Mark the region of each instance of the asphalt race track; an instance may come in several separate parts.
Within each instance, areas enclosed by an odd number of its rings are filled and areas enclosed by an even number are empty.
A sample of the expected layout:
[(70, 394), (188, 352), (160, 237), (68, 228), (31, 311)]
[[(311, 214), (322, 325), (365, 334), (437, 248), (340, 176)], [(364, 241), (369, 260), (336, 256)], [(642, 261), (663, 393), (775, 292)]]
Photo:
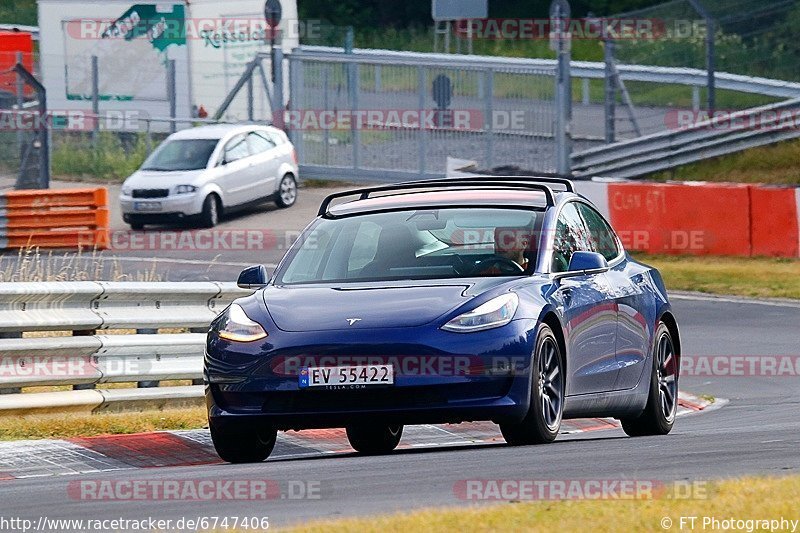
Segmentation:
[[(772, 377), (683, 377), (680, 388), (700, 395), (708, 394), (731, 401), (720, 409), (681, 417), (669, 437), (629, 438), (616, 429), (560, 437), (555, 443), (541, 447), (515, 447), (492, 445), (405, 450), (379, 457), (348, 455), (308, 458), (278, 459), (255, 465), (222, 465), (144, 469), (110, 473), (0, 481), (0, 500), (4, 509), (12, 510), (15, 516), (37, 520), (43, 513), (50, 518), (101, 519), (181, 518), (203, 516), (268, 516), (272, 527), (313, 519), (391, 512), (429, 506), (469, 505), (454, 494), (454, 484), (460, 480), (513, 479), (562, 480), (609, 479), (658, 480), (707, 480), (745, 475), (783, 475), (800, 473), (800, 376)], [(776, 355), (797, 357), (800, 344), (800, 305), (772, 305), (721, 299), (681, 297), (673, 302), (682, 330), (685, 354), (699, 356)], [(267, 501), (230, 500), (207, 502), (175, 501), (81, 501), (68, 496), (68, 484), (76, 479), (205, 480), (266, 479), (281, 482), (319, 482), (319, 499), (278, 499)]]

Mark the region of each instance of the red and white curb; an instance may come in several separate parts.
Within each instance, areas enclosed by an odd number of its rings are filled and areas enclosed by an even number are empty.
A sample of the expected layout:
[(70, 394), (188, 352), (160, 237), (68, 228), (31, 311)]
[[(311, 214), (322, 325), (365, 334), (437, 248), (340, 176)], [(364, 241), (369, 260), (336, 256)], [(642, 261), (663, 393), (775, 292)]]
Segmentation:
[[(104, 472), (130, 469), (219, 464), (223, 461), (215, 454), (208, 430), (186, 430), (135, 434), (74, 438), (68, 439), (0, 442), (0, 481), (36, 477)], [(398, 449), (495, 444), (504, 442), (497, 426), (489, 421), (459, 424), (407, 426)], [(277, 444), (270, 460), (351, 453), (344, 429), (326, 429), (279, 433)], [(578, 419), (564, 421), (561, 433), (566, 435), (618, 428), (620, 423), (612, 419)], [(680, 392), (678, 417), (721, 407), (727, 401), (719, 399), (712, 401)]]

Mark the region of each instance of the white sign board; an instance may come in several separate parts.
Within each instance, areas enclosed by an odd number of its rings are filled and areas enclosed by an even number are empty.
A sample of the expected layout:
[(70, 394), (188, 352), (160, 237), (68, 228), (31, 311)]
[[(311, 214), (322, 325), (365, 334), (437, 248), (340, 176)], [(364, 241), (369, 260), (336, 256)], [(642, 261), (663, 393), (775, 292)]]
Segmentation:
[(488, 17), (488, 0), (432, 0), (432, 18), (436, 21), (448, 21), (468, 19), (482, 19)]

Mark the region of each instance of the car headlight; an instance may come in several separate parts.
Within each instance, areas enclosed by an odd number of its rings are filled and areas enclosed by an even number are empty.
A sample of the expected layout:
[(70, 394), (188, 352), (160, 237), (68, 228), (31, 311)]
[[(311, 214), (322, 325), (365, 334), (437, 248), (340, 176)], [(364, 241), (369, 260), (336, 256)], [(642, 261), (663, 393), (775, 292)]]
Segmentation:
[(196, 192), (198, 188), (196, 186), (190, 185), (179, 185), (175, 187), (175, 194), (187, 194)]
[(492, 299), (469, 312), (462, 314), (446, 323), (441, 329), (454, 332), (472, 332), (490, 329), (506, 325), (512, 320), (519, 304), (519, 297), (514, 293), (508, 293)]
[(266, 338), (268, 335), (261, 325), (249, 318), (244, 311), (241, 306), (232, 303), (215, 325), (214, 329), (220, 338), (237, 342), (250, 342)]
[(121, 189), (121, 194), (125, 196), (131, 196), (132, 191), (131, 187), (126, 186), (122, 186)]

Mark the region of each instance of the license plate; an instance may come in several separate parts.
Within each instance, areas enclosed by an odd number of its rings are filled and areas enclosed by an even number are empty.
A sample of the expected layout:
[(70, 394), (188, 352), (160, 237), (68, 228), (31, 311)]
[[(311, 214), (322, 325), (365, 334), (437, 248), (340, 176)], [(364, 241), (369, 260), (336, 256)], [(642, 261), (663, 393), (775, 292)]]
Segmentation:
[(385, 386), (394, 384), (393, 365), (360, 365), (358, 366), (326, 367), (310, 367), (302, 369), (299, 376), (299, 388), (306, 388), (321, 387), (331, 389), (356, 389), (374, 386)]
[(159, 211), (163, 208), (161, 202), (157, 202), (153, 201), (154, 202), (134, 202), (134, 209), (138, 211)]

